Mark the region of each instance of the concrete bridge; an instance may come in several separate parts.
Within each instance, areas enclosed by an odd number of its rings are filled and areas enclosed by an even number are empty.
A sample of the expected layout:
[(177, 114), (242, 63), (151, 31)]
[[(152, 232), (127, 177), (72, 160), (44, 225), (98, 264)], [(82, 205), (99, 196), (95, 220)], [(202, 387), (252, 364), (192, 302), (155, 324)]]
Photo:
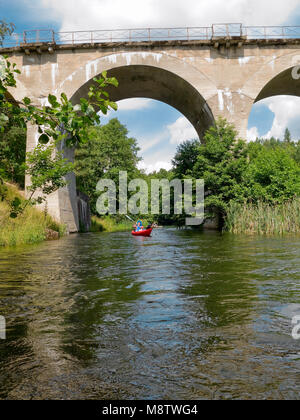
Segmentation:
[[(197, 28), (187, 28), (186, 36), (160, 37), (147, 36), (135, 37), (127, 33), (126, 38), (117, 39), (112, 35), (103, 39), (98, 34), (102, 31), (87, 32), (86, 39), (78, 38), (78, 33), (68, 33), (66, 44), (61, 36), (56, 39), (54, 34), (46, 39), (35, 33), (34, 40), (25, 36), (16, 46), (1, 48), (0, 53), (9, 55), (11, 61), (15, 62), (21, 71), (18, 81), (18, 88), (11, 92), (15, 100), (20, 100), (25, 96), (32, 98), (34, 103), (45, 104), (49, 93), (59, 95), (63, 92), (75, 102), (86, 95), (94, 77), (106, 70), (119, 81), (119, 88), (109, 91), (112, 101), (136, 97), (144, 97), (159, 100), (176, 108), (191, 122), (201, 139), (205, 131), (214, 121), (217, 116), (221, 116), (234, 123), (241, 137), (246, 137), (249, 114), (254, 103), (262, 99), (276, 95), (291, 95), (300, 96), (300, 70), (294, 67), (300, 64), (300, 29), (292, 38), (287, 38), (283, 28), (281, 34), (273, 38), (271, 28), (260, 28), (262, 35), (258, 39), (245, 33), (241, 25), (241, 31), (232, 33), (228, 29), (221, 33), (210, 28), (201, 28), (201, 36), (191, 36)], [(48, 197), (48, 211), (60, 222), (66, 223), (70, 232), (79, 230), (75, 175), (70, 175), (68, 186)], [(27, 151), (33, 150), (37, 143), (37, 134), (31, 125), (27, 134)], [(68, 155), (72, 159), (72, 150)]]

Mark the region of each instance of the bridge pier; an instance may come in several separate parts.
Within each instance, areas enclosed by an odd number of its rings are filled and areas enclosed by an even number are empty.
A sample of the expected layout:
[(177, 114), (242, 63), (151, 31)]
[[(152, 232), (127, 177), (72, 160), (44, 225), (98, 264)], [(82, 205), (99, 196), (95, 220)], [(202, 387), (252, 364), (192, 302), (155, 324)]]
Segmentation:
[[(51, 194), (46, 197), (46, 201), (37, 207), (41, 210), (45, 210), (58, 222), (66, 225), (69, 233), (77, 232), (79, 229), (79, 223), (76, 186), (76, 178), (74, 172), (66, 176), (67, 185)], [(27, 144), (26, 148), (27, 152), (31, 151), (37, 146), (38, 133), (36, 127), (31, 124), (28, 124), (27, 129)], [(67, 159), (73, 162), (74, 160), (74, 151), (70, 149), (64, 149), (64, 154)], [(25, 183), (25, 189), (27, 197), (30, 195), (27, 189), (31, 184), (30, 177), (26, 174)], [(35, 196), (40, 196), (41, 192), (37, 191)]]
[(207, 101), (210, 108), (215, 118), (219, 117), (226, 118), (227, 121), (235, 126), (237, 132), (239, 137), (246, 140), (247, 138), (248, 119), (255, 99), (245, 95), (240, 90), (236, 92), (232, 92), (225, 88), (226, 89), (219, 89), (217, 95), (215, 95)]

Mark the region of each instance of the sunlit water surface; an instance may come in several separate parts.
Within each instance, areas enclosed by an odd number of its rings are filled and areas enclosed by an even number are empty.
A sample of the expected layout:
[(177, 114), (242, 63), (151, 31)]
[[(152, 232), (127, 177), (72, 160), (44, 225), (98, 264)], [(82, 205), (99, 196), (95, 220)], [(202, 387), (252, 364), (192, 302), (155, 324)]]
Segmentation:
[(201, 233), (165, 229), (154, 231), (152, 238), (135, 238), (126, 233), (76, 235), (57, 241), (10, 251), (0, 250), (0, 315), (5, 316), (7, 323), (7, 340), (0, 340), (0, 398), (35, 399), (55, 398), (62, 399), (162, 399), (300, 398), (300, 342), (291, 338), (293, 316), (300, 314), (300, 238), (262, 238)]

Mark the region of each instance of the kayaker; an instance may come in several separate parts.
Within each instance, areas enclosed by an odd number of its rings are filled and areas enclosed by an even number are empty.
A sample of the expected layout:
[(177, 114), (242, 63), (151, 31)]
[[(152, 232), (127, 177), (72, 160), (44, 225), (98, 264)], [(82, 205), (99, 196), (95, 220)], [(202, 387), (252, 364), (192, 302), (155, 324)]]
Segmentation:
[(143, 224), (141, 220), (138, 220), (136, 224), (136, 232), (138, 232), (142, 230), (143, 230)]

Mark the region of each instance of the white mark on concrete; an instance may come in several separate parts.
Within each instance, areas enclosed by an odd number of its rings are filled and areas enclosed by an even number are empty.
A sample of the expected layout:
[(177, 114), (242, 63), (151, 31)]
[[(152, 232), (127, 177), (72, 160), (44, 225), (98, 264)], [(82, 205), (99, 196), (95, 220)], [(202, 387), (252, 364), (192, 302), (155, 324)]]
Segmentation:
[(292, 60), (292, 66), (300, 65), (300, 55), (297, 55), (293, 57)]
[(28, 65), (24, 65), (26, 66), (22, 66), (22, 69), (26, 76), (26, 77), (30, 77), (30, 66)]
[(41, 97), (43, 98), (39, 98), (41, 105), (42, 106), (50, 106), (49, 102), (48, 101), (48, 97)]
[(125, 59), (127, 66), (131, 65), (133, 58), (137, 58), (141, 57), (144, 60), (148, 59), (149, 57), (153, 58), (155, 62), (159, 63), (164, 54), (161, 53), (137, 52), (125, 52), (127, 53), (114, 54), (107, 56), (103, 57), (103, 59), (108, 60), (110, 64), (116, 65), (118, 59), (124, 60)]
[(210, 64), (214, 62), (214, 59), (210, 58), (211, 57), (206, 57), (205, 59), (209, 64), (210, 62)]
[(131, 57), (132, 59), (131, 53), (124, 53), (122, 54), (124, 58), (125, 56), (127, 66), (129, 66), (131, 63)]
[(232, 97), (232, 94), (229, 88), (226, 88), (224, 92), (224, 94), (226, 97), (227, 98), (226, 103), (226, 107), (228, 111), (231, 115), (234, 114), (234, 109)]
[(222, 111), (224, 110), (224, 104), (223, 91), (221, 90), (216, 91), (218, 92), (218, 98), (219, 106), (219, 110)]
[(52, 63), (51, 65), (51, 69), (52, 83), (52, 87), (55, 87), (56, 81), (56, 77), (58, 73), (58, 63)]
[(85, 69), (86, 77), (86, 81), (90, 80), (91, 78), (91, 65), (92, 63), (90, 62), (86, 64)]
[(104, 59), (109, 61), (111, 65), (112, 64), (116, 64), (117, 60), (117, 56), (116, 54), (112, 54), (108, 56), (103, 57), (105, 58)]
[(69, 75), (66, 79), (67, 80), (72, 82), (73, 76), (75, 73), (74, 71), (73, 73)]
[(97, 72), (98, 68), (98, 63), (96, 60), (93, 64), (94, 70), (94, 76), (97, 75), (98, 71)]
[(269, 64), (271, 67), (274, 72), (275, 66), (275, 61), (277, 57), (275, 54), (272, 58), (272, 60)]
[(241, 89), (238, 89), (237, 91), (238, 95), (242, 98), (240, 99), (244, 99), (245, 95), (244, 97), (244, 94), (243, 94)]
[(253, 56), (250, 56), (246, 57), (239, 57), (238, 62), (239, 60), (239, 65), (242, 66), (248, 64), (252, 58), (254, 58)]
[[(140, 58), (144, 59), (144, 60), (150, 57), (155, 61), (159, 63), (161, 59), (165, 55), (162, 53), (152, 53), (146, 52), (148, 53), (138, 52), (131, 52), (133, 53), (128, 53), (112, 54), (102, 57), (96, 59), (87, 63), (83, 66), (76, 70), (59, 84), (59, 85), (55, 91), (55, 93), (59, 92), (66, 82), (67, 81), (72, 81), (73, 77), (81, 72), (85, 72), (85, 77), (86, 81), (90, 80), (92, 76), (94, 76), (98, 74), (98, 68), (101, 62), (107, 61), (113, 66), (117, 64), (117, 62), (125, 59), (128, 66), (133, 62), (136, 63), (140, 63)], [(92, 75), (92, 66), (93, 68), (94, 74)]]

